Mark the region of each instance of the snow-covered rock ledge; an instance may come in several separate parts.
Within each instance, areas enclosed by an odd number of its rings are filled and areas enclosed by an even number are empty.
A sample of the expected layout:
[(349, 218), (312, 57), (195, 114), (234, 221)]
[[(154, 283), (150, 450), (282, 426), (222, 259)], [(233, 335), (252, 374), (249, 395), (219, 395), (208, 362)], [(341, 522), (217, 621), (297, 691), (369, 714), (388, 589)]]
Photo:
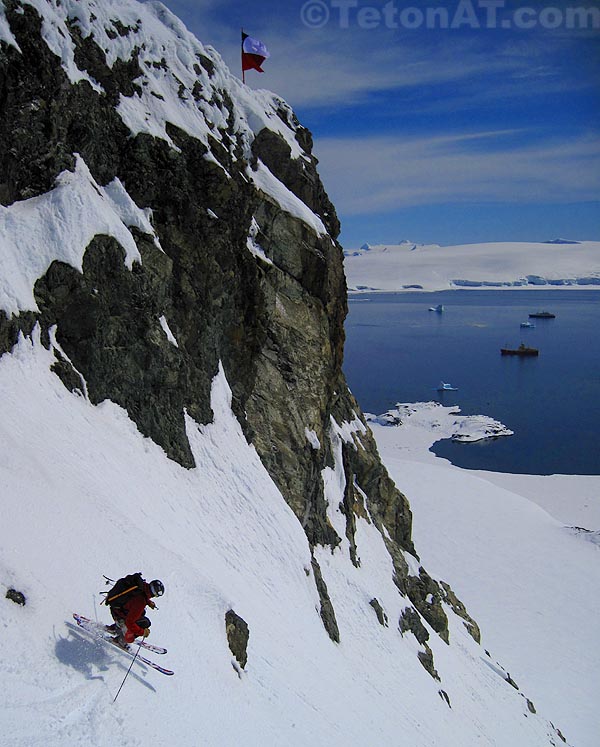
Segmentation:
[(460, 415), (460, 406), (444, 406), (434, 401), (413, 403), (397, 403), (396, 407), (381, 415), (365, 414), (367, 421), (376, 423), (380, 425), (401, 427), (405, 432), (406, 440), (414, 444), (415, 439), (428, 441), (430, 446), (438, 440), (448, 439), (461, 442), (473, 442), (497, 437), (514, 435), (513, 431), (498, 421), (488, 416), (480, 415)]

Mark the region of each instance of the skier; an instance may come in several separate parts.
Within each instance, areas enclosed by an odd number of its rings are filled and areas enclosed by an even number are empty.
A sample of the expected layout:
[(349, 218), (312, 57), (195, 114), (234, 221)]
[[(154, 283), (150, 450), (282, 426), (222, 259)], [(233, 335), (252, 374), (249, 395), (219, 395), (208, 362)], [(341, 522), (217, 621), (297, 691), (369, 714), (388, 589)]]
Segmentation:
[(115, 633), (114, 642), (123, 647), (133, 642), (136, 637), (141, 636), (145, 638), (149, 637), (151, 621), (145, 616), (146, 604), (152, 609), (157, 608), (151, 598), (161, 596), (164, 592), (164, 586), (160, 580), (156, 579), (148, 583), (142, 578), (141, 573), (136, 573), (124, 577), (118, 580), (105, 598), (104, 603), (109, 606), (115, 624), (108, 626), (108, 630)]

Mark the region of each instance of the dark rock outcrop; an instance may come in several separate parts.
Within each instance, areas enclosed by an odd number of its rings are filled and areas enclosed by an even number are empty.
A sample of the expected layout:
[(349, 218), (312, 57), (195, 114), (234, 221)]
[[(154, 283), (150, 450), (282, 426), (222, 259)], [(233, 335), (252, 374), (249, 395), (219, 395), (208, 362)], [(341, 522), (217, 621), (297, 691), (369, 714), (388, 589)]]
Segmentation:
[(420, 644), (425, 644), (429, 639), (429, 633), (423, 624), (419, 615), (415, 609), (408, 607), (403, 612), (399, 622), (399, 628), (402, 634), (408, 632), (412, 633)]
[(408, 632), (412, 633), (421, 645), (423, 650), (418, 652), (417, 656), (422, 665), (434, 679), (439, 680), (440, 678), (434, 666), (433, 654), (427, 642), (429, 639), (429, 633), (422, 621), (418, 612), (413, 608), (407, 607), (403, 612), (400, 618), (399, 625), (399, 629), (402, 635)]
[(340, 643), (340, 635), (334, 609), (329, 596), (328, 590), (322, 575), (320, 567), (316, 559), (312, 557), (312, 567), (318, 593), (320, 600), (320, 613), (323, 624), (331, 640), (336, 643)]
[(5, 598), (8, 599), (21, 606), (25, 606), (26, 602), (26, 598), (23, 593), (12, 588), (11, 588), (6, 591)]
[(229, 648), (242, 669), (246, 666), (248, 658), (247, 652), (247, 648), (249, 637), (249, 629), (247, 623), (231, 609), (225, 614), (225, 624), (226, 632)]
[(369, 603), (371, 607), (375, 610), (379, 624), (384, 627), (388, 627), (388, 618), (385, 612), (377, 598), (373, 598)]
[(439, 582), (444, 597), (444, 601), (449, 604), (455, 614), (463, 619), (463, 623), (469, 633), (478, 644), (481, 640), (481, 633), (479, 627), (475, 621), (468, 613), (465, 606), (457, 597), (449, 585), (443, 581)]

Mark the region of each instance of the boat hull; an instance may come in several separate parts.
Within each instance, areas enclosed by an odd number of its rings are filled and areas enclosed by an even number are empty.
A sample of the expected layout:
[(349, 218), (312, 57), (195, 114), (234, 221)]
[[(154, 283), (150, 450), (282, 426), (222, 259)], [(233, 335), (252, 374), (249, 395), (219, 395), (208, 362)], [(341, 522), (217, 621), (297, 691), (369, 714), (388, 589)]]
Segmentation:
[(501, 349), (501, 355), (518, 356), (526, 357), (539, 356), (539, 350), (534, 348), (514, 349), (508, 349), (505, 348)]

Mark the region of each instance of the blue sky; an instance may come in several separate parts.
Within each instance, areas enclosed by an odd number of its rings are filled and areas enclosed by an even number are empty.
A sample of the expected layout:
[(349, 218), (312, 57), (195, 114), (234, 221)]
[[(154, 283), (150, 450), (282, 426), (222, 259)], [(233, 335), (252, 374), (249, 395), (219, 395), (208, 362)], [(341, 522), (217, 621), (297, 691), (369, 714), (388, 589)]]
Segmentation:
[(422, 243), (457, 244), (483, 241), (546, 240), (560, 236), (579, 240), (600, 238), (600, 4), (583, 0), (542, 2), (503, 0), (291, 0), (162, 0), (202, 42), (216, 47), (234, 73), (239, 74), (239, 27), (265, 43), (271, 53), (263, 75), (249, 70), (245, 82), (253, 88), (268, 88), (285, 98), (312, 133), (320, 174), (342, 222), (341, 242), (348, 249), (365, 243), (395, 243), (405, 238)]

